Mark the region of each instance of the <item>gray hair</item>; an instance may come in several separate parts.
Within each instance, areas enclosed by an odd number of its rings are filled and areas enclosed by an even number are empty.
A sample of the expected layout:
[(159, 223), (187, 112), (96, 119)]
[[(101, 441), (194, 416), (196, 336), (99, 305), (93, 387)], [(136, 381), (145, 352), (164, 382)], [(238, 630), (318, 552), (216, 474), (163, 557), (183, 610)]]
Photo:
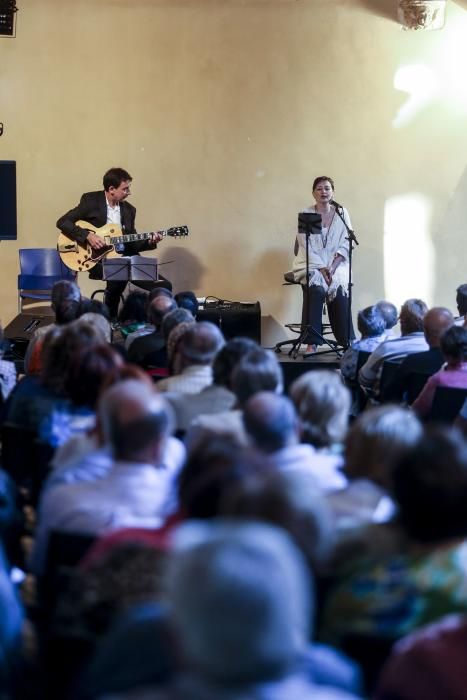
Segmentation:
[(302, 431), (302, 440), (312, 444), (317, 447), (326, 447), (343, 440), (347, 430), (351, 399), (350, 391), (343, 384), (340, 376), (336, 371), (322, 370), (313, 370), (305, 373), (294, 381), (290, 389), (290, 395), (301, 421)]
[(193, 522), (182, 526), (176, 533), (174, 551), (166, 577), (166, 587), (171, 616), (185, 653), (203, 675), (220, 683), (253, 682), (284, 674), (306, 648), (310, 615), (310, 578), (302, 555), (284, 532), (267, 524), (226, 522), (208, 523)]

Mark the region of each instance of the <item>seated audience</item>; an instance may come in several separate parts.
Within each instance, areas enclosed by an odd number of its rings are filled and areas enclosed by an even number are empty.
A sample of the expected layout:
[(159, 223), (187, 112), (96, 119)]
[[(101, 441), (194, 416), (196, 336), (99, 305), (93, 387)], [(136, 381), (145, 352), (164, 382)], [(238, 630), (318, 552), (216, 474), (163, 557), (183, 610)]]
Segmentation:
[(41, 367), (41, 350), (45, 334), (54, 327), (64, 325), (78, 318), (81, 312), (82, 298), (79, 286), (74, 282), (70, 280), (62, 280), (55, 283), (52, 288), (51, 295), (51, 307), (54, 312), (55, 322), (47, 326), (40, 326), (34, 333), (29, 341), (24, 360), (24, 368), (26, 374), (39, 374)]
[[(406, 398), (411, 378), (414, 374), (423, 375), (427, 378), (440, 369), (444, 361), (440, 345), (442, 335), (454, 322), (453, 316), (449, 310), (443, 307), (434, 307), (428, 311), (423, 319), (423, 326), (424, 334), (429, 350), (409, 354), (401, 363), (394, 378), (385, 389), (381, 397), (382, 401), (395, 401), (399, 402)], [(424, 387), (420, 386), (420, 391)]]
[(149, 302), (147, 313), (148, 319), (154, 330), (138, 337), (134, 338), (128, 350), (128, 360), (146, 369), (151, 366), (158, 367), (167, 367), (167, 353), (161, 327), (164, 317), (170, 312), (177, 308), (176, 303), (174, 299), (164, 294), (160, 294)]
[(241, 444), (247, 446), (249, 442), (243, 423), (243, 409), (249, 398), (260, 391), (270, 391), (281, 394), (283, 387), (283, 380), (282, 369), (273, 352), (262, 348), (258, 346), (243, 355), (234, 368), (231, 377), (231, 387), (235, 397), (235, 404), (231, 410), (216, 414), (202, 415), (193, 420), (185, 440), (189, 452), (203, 436), (232, 436)]
[(379, 383), (384, 362), (388, 360), (401, 362), (408, 354), (429, 350), (423, 332), (423, 319), (428, 309), (425, 303), (419, 299), (408, 299), (401, 308), (400, 317), (401, 337), (386, 340), (377, 347), (360, 370), (358, 379), (361, 386), (377, 397), (379, 390)]
[(395, 552), (401, 543), (400, 529), (397, 525), (397, 510), (392, 497), (392, 476), (395, 466), (422, 437), (424, 429), (416, 416), (408, 410), (395, 406), (381, 406), (368, 409), (359, 415), (352, 424), (346, 436), (344, 453), (345, 461), (344, 471), (349, 480), (347, 488), (328, 494), (328, 501), (332, 509), (339, 537), (339, 546), (334, 558), (334, 569), (347, 568), (351, 559), (372, 553)]
[(294, 404), (301, 423), (301, 441), (312, 445), (321, 452), (340, 454), (342, 450), (342, 444), (347, 430), (351, 400), (350, 392), (344, 385), (338, 372), (326, 370), (313, 370), (303, 374), (291, 384), (289, 395)]
[(300, 424), (293, 404), (287, 397), (264, 391), (257, 393), (246, 402), (243, 413), (243, 420), (246, 431), (253, 446), (266, 455), (274, 466), (281, 471), (299, 470), (313, 476), (317, 485), (321, 490), (330, 491), (343, 488), (347, 482), (340, 468), (342, 461), (337, 455), (320, 454), (311, 444), (300, 444)]
[(174, 298), (179, 308), (183, 308), (188, 310), (193, 316), (196, 320), (199, 308), (198, 300), (194, 292), (190, 291), (183, 291), (176, 294)]
[(375, 305), (378, 310), (382, 315), (385, 321), (386, 331), (387, 338), (391, 337), (394, 333), (394, 329), (399, 319), (398, 316), (399, 316), (397, 308), (394, 304), (390, 302), (385, 300), (381, 300)]
[(172, 349), (171, 344), (181, 324), (171, 331), (167, 347), (169, 356), (171, 360), (172, 376), (163, 379), (155, 385), (159, 392), (175, 392), (185, 394), (195, 394), (212, 383), (213, 376), (212, 371), (212, 364), (217, 353), (224, 344), (224, 338), (219, 328), (212, 323), (203, 321), (198, 323), (192, 323), (188, 327), (183, 328), (184, 332), (181, 338), (177, 340), (176, 347)]
[(448, 615), (439, 621), (421, 628), (395, 644), (390, 657), (384, 667), (373, 700), (464, 700), (466, 693), (466, 671), (465, 658), (467, 651), (467, 617), (463, 615)]
[[(182, 527), (175, 537), (175, 550), (170, 558), (165, 585), (167, 593), (168, 617), (181, 650), (184, 665), (170, 686), (152, 697), (182, 700), (208, 698), (236, 700), (248, 697), (283, 700), (301, 699), (328, 700), (351, 698), (347, 692), (337, 687), (339, 673), (332, 673), (336, 667), (319, 661), (319, 653), (313, 659), (313, 646), (309, 657), (309, 629), (313, 606), (311, 580), (301, 554), (284, 532), (268, 524), (193, 524)], [(353, 690), (356, 675), (347, 677), (347, 689)]]
[(118, 324), (120, 333), (125, 341), (131, 333), (133, 333), (147, 327), (148, 323), (147, 312), (147, 304), (148, 296), (146, 292), (133, 290), (125, 297), (118, 314)]
[(341, 373), (347, 383), (352, 384), (356, 381), (358, 354), (360, 351), (371, 352), (386, 338), (386, 322), (377, 306), (369, 306), (362, 310), (358, 314), (357, 321), (358, 329), (361, 335), (360, 340), (354, 340), (341, 359), (340, 364)]
[(203, 415), (220, 413), (231, 410), (235, 402), (235, 396), (231, 389), (231, 376), (234, 368), (243, 355), (258, 346), (254, 341), (248, 338), (239, 337), (230, 340), (219, 350), (214, 359), (212, 368), (213, 372), (213, 382), (196, 394), (167, 393), (166, 397), (175, 412), (176, 429), (179, 435), (184, 435), (191, 425), (192, 421)]
[(61, 438), (59, 428), (55, 429), (60, 421), (59, 416), (73, 413), (73, 407), (67, 394), (65, 384), (72, 366), (79, 356), (88, 349), (106, 342), (102, 332), (85, 321), (78, 319), (65, 325), (54, 327), (44, 336), (42, 346), (43, 366), (39, 377), (25, 376), (16, 386), (10, 397), (5, 414), (6, 421), (35, 433), (39, 438), (55, 447), (68, 436)]
[(144, 323), (140, 324), (138, 328), (127, 335), (125, 339), (125, 348), (128, 350), (133, 340), (148, 333), (152, 332), (155, 330), (153, 325), (148, 321), (148, 311), (151, 301), (157, 297), (163, 295), (169, 298), (173, 298), (173, 295), (171, 291), (164, 287), (156, 287), (145, 294), (145, 310)]
[(406, 544), (393, 553), (381, 552), (353, 561), (341, 575), (327, 600), (322, 630), (323, 638), (332, 643), (344, 643), (349, 636), (363, 635), (386, 641), (390, 643), (408, 633), (449, 613), (467, 613), (467, 598), (465, 594), (467, 571), (467, 511), (465, 507), (467, 496), (467, 446), (465, 440), (452, 429), (440, 428), (427, 431), (393, 470), (393, 497), (398, 509), (400, 526), (406, 537)]
[(429, 378), (422, 391), (418, 397), (412, 405), (412, 409), (421, 417), (425, 417), (429, 414), (437, 387), (449, 387), (463, 389), (467, 389), (467, 329), (460, 326), (453, 325), (444, 334), (441, 338), (441, 350), (446, 363), (444, 367)]
[(45, 490), (39, 506), (38, 521), (32, 561), (36, 573), (42, 573), (49, 534), (52, 529), (93, 534), (99, 534), (120, 527), (134, 525), (156, 527), (163, 523), (165, 518), (176, 505), (173, 499), (175, 474), (159, 467), (165, 441), (172, 428), (171, 415), (163, 399), (144, 383), (134, 380), (127, 380), (118, 383), (108, 389), (101, 398), (107, 409), (103, 419), (103, 430), (112, 448), (114, 461), (108, 473), (100, 479), (93, 481), (83, 481), (61, 484)]

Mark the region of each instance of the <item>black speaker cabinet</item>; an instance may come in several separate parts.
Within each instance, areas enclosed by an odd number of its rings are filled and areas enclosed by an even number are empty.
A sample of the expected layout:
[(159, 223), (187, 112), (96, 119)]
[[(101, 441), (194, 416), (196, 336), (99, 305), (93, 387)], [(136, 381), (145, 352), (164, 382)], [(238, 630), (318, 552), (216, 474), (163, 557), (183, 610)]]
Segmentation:
[(20, 358), (24, 359), (28, 343), (34, 333), (38, 328), (52, 324), (54, 321), (54, 315), (43, 315), (27, 313), (21, 313), (14, 318), (4, 329), (4, 336), (9, 342), (9, 349), (8, 354), (10, 354), (16, 359)]
[(242, 302), (215, 302), (206, 304), (199, 308), (197, 318), (201, 321), (209, 321), (217, 325), (222, 331), (226, 339), (241, 336), (250, 338), (259, 343), (261, 342), (261, 310), (259, 302), (250, 303)]

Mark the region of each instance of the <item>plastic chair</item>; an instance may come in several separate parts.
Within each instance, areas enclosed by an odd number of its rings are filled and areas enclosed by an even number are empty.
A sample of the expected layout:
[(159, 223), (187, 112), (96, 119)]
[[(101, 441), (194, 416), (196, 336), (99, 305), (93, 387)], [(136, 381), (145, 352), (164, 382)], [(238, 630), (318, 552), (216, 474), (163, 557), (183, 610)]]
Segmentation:
[(29, 299), (50, 302), (52, 287), (56, 282), (64, 279), (76, 281), (77, 273), (71, 270), (64, 264), (55, 248), (26, 248), (19, 250), (20, 273), (18, 277), (18, 310), (20, 314), (23, 309), (23, 299)]

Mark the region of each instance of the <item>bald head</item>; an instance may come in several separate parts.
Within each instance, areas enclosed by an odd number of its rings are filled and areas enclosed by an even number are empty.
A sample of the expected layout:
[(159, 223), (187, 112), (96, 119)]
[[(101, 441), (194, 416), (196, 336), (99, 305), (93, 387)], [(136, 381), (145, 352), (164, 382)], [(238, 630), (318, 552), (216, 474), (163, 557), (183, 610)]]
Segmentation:
[(152, 299), (149, 304), (148, 311), (148, 316), (151, 323), (156, 327), (160, 326), (165, 316), (177, 307), (175, 300), (171, 297), (165, 294), (161, 294)]
[(172, 424), (170, 410), (162, 397), (154, 392), (152, 387), (144, 382), (134, 379), (119, 382), (105, 391), (99, 403), (98, 413), (105, 439), (111, 444), (116, 459), (148, 462), (152, 462), (159, 457), (165, 439), (171, 430)]
[(440, 339), (444, 332), (453, 325), (454, 321), (452, 313), (446, 307), (432, 307), (426, 314), (423, 320), (423, 327), (426, 340), (430, 348), (435, 348), (440, 347)]
[(243, 416), (245, 428), (256, 447), (268, 453), (272, 453), (287, 446), (298, 442), (298, 422), (294, 405), (287, 397), (271, 392), (261, 391), (252, 396), (245, 404)]

